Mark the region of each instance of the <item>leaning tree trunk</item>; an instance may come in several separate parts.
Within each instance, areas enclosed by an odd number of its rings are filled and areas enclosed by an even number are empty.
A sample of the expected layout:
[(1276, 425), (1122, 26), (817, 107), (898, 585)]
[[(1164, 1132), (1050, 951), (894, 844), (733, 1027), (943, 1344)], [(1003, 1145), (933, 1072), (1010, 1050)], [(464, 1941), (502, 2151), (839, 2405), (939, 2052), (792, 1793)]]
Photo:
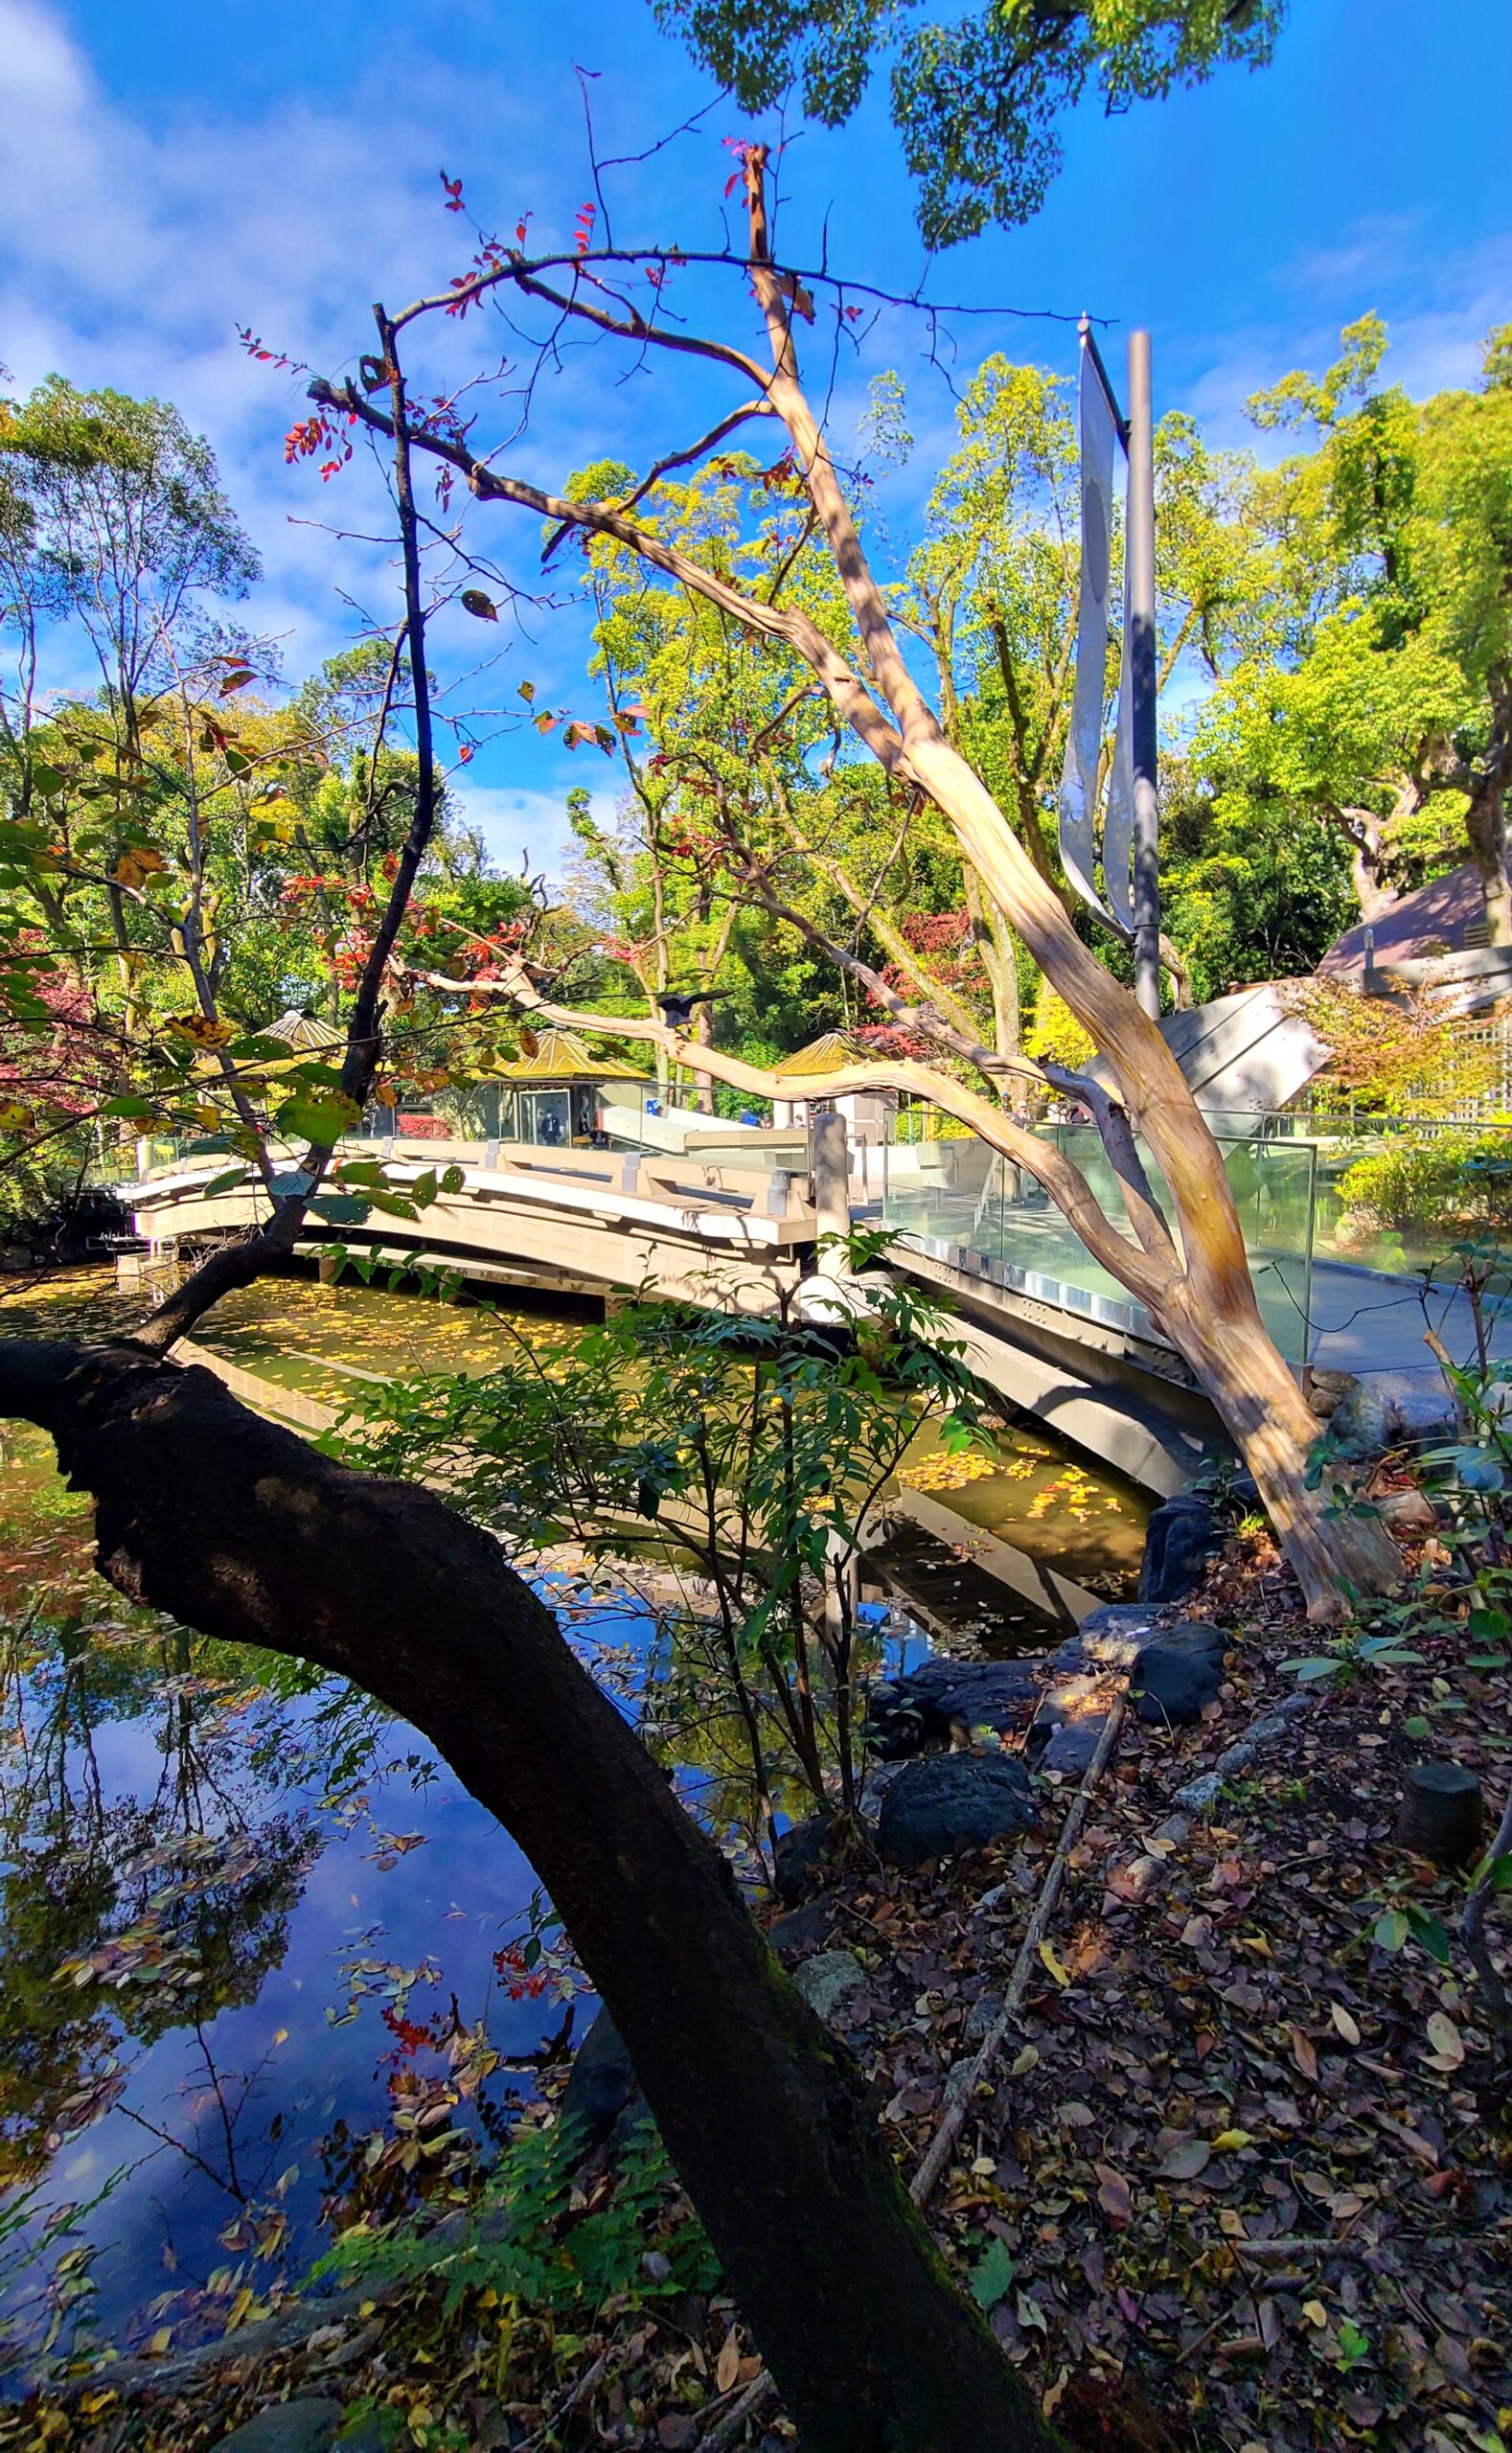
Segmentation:
[(1501, 777), (1498, 768), (1489, 779), (1478, 779), (1469, 800), (1465, 821), (1467, 837), (1479, 874), (1490, 945), (1498, 948), (1512, 945), (1512, 884), (1509, 881), (1505, 814)]
[(214, 1635), (292, 1654), (352, 1678), (420, 1728), (530, 1856), (624, 2037), (663, 2136), (810, 2453), (1049, 2453), (1058, 2442), (942, 2261), (901, 2185), (856, 2066), (782, 1974), (744, 1907), (726, 1861), (685, 1813), (634, 1733), (577, 1662), (550, 1615), (488, 1537), (423, 1490), (344, 1468), (241, 1407), (208, 1371), (178, 1368), (131, 1345), (96, 1349), (16, 1341), (0, 1343), (0, 1410), (49, 1429), (73, 1484), (95, 1494), (99, 1568), (119, 1590)]
[(904, 729), (908, 756), (1039, 963), (1092, 1036), (1170, 1187), (1183, 1265), (1158, 1293), (1140, 1294), (1213, 1401), (1252, 1475), (1314, 1616), (1337, 1615), (1342, 1594), (1372, 1594), (1391, 1590), (1400, 1579), (1401, 1556), (1376, 1519), (1332, 1517), (1328, 1493), (1307, 1485), (1308, 1456), (1319, 1429), (1263, 1322), (1221, 1153), (1160, 1031), (1074, 934), (1057, 899), (1023, 860), (984, 784), (941, 736), (926, 711), (913, 738)]

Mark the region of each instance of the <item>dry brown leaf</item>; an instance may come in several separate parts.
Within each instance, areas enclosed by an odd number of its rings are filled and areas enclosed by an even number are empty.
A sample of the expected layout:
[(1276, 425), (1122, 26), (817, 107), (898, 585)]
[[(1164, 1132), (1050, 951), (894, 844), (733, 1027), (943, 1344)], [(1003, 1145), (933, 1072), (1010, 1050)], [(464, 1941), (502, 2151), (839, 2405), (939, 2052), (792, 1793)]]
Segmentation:
[(1294, 2026), (1290, 2032), (1292, 2057), (1299, 2072), (1310, 2080), (1316, 2082), (1318, 2075), (1317, 2054), (1311, 2040), (1301, 2029)]
[(1360, 2028), (1350, 2012), (1340, 2004), (1336, 2003), (1331, 2006), (1330, 2015), (1332, 2024), (1336, 2031), (1345, 2043), (1352, 2047), (1360, 2045), (1362, 2039)]

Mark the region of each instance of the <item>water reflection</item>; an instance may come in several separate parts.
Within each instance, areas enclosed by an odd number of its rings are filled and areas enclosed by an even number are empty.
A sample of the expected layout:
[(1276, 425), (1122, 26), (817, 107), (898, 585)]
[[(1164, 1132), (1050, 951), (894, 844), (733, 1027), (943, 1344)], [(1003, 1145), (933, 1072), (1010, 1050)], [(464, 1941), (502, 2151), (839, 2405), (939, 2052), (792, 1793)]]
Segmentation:
[[(91, 1570), (89, 1506), (63, 1488), (40, 1433), (0, 1436), (0, 2323), (34, 2349), (53, 2327), (60, 2349), (80, 2322), (99, 2340), (185, 2342), (256, 2311), (281, 2273), (300, 2274), (326, 2244), (321, 2205), (343, 2189), (396, 2093), (440, 2083), (465, 2040), (486, 2034), (491, 2071), (457, 2118), (496, 2136), (540, 2056), (566, 2043), (562, 1999), (524, 1981), (508, 1954), (537, 1890), (523, 1854), (412, 1731), (355, 1689), (294, 1662), (205, 1639), (118, 1603)], [(230, 1359), (337, 1404), (364, 1378), (487, 1369), (523, 1335), (538, 1355), (567, 1347), (581, 1319), (471, 1310), (306, 1279), (263, 1285), (228, 1301), (202, 1334)], [(732, 1712), (712, 1706), (695, 1590), (661, 1562), (636, 1591), (596, 1593), (569, 1569), (547, 1591), (568, 1635), (629, 1714), (642, 1711), (690, 1803), (725, 1835), (756, 1843), (745, 1736)], [(1141, 1511), (1126, 1493), (1075, 1472), (1053, 1443), (1018, 1433), (997, 1471), (957, 1486), (926, 1439), (908, 1469), (963, 1515), (1108, 1585), (1136, 1558)], [(34, 1290), (0, 1314), (0, 1332), (106, 1334), (129, 1323), (109, 1277), (99, 1272)], [(897, 1667), (898, 1631), (877, 1610), (867, 1646), (877, 1664)], [(773, 1799), (779, 1810), (802, 1810), (797, 1783)], [(48, 2253), (18, 2272), (16, 2240)]]

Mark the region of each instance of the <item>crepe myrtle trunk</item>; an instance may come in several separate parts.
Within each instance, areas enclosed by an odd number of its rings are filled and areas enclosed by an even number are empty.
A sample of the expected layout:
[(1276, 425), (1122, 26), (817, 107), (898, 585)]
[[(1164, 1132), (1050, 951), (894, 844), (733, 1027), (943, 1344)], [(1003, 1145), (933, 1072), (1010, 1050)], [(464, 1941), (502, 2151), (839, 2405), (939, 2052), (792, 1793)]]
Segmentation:
[(99, 1570), (121, 1592), (218, 1638), (259, 1644), (349, 1676), (421, 1730), (529, 1855), (624, 2037), (667, 2145), (810, 2453), (1047, 2453), (1057, 2442), (974, 2308), (956, 2288), (900, 2182), (856, 2065), (783, 1975), (744, 1906), (726, 1860), (686, 1814), (634, 1733), (574, 1659), (553, 1617), (487, 1536), (422, 1489), (344, 1468), (241, 1407), (207, 1370), (184, 1369), (130, 1344), (93, 1348), (16, 1340), (0, 1343), (0, 1410), (48, 1429), (72, 1484), (95, 1496)]

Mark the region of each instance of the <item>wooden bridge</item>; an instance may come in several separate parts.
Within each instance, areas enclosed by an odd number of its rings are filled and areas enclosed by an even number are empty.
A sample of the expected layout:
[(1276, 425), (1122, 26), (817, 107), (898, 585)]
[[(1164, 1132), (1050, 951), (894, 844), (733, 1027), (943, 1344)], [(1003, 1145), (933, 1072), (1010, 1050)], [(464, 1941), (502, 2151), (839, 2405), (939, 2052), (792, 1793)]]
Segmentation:
[[(690, 1132), (682, 1151), (565, 1151), (526, 1144), (427, 1139), (369, 1145), (398, 1191), (432, 1170), (461, 1169), (459, 1188), (439, 1193), (413, 1223), (338, 1197), (306, 1222), (301, 1242), (311, 1254), (340, 1245), (457, 1270), (470, 1284), (600, 1295), (641, 1292), (751, 1316), (769, 1315), (784, 1295), (816, 1318), (855, 1307), (824, 1239), (881, 1216), (871, 1152), (847, 1152), (843, 1118), (820, 1117), (812, 1131), (747, 1135)], [(1095, 1457), (1162, 1495), (1181, 1486), (1220, 1437), (1215, 1418), (1174, 1353), (1113, 1320), (1066, 1312), (992, 1282), (988, 1276), (899, 1242), (885, 1264), (928, 1284), (953, 1301), (973, 1367), (1014, 1407), (1037, 1417)], [(268, 1214), (268, 1197), (260, 1182), (206, 1190), (226, 1168), (224, 1154), (204, 1154), (152, 1168), (118, 1189), (151, 1254), (167, 1258), (244, 1230)]]

